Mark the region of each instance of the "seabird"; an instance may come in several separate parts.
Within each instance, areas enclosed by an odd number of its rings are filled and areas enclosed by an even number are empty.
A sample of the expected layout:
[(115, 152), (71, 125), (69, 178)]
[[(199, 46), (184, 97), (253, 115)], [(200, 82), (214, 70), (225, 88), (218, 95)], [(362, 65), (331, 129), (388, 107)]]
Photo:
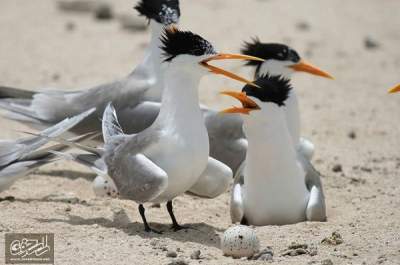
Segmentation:
[[(255, 79), (263, 75), (280, 76), (290, 79), (293, 73), (298, 72), (303, 72), (327, 78), (332, 79), (331, 75), (304, 61), (295, 50), (286, 45), (277, 43), (262, 43), (256, 38), (250, 42), (246, 42), (241, 52), (245, 54), (264, 59), (266, 61), (250, 61), (246, 64), (253, 67)], [(243, 133), (242, 128), (243, 122), (241, 117), (237, 115), (233, 115), (221, 118), (210, 112), (206, 118), (206, 124), (209, 129), (210, 141), (210, 156), (229, 166), (235, 173), (242, 163), (246, 156), (247, 142)], [(285, 113), (293, 143), (308, 159), (311, 159), (314, 149), (314, 145), (306, 139), (300, 137), (300, 116), (296, 91), (292, 90), (291, 95), (285, 103)]]
[[(73, 117), (64, 119), (64, 120), (53, 126), (44, 130), (35, 136), (27, 137), (15, 140), (0, 140), (0, 192), (9, 188), (14, 182), (23, 177), (41, 165), (47, 164), (54, 161), (55, 157), (54, 155), (49, 155), (48, 151), (53, 150), (62, 151), (65, 147), (65, 145), (55, 145), (47, 148), (39, 149), (50, 141), (50, 138), (59, 136), (78, 124), (83, 120), (93, 113), (96, 109), (91, 109), (83, 113)], [(92, 137), (91, 133), (71, 139), (78, 142)]]
[(263, 60), (250, 56), (217, 53), (211, 43), (198, 35), (188, 31), (182, 31), (172, 27), (165, 30), (162, 37), (163, 63), (165, 71), (165, 85), (163, 93), (160, 112), (153, 124), (143, 131), (137, 134), (125, 134), (118, 121), (116, 112), (110, 103), (106, 109), (103, 116), (102, 129), (104, 141), (104, 148), (90, 148), (71, 143), (69, 144), (89, 152), (88, 156), (82, 162), (79, 155), (72, 154), (69, 157), (96, 170), (100, 176), (99, 182), (104, 181), (104, 189), (112, 187), (116, 189), (114, 194), (122, 198), (136, 201), (139, 205), (139, 211), (143, 221), (145, 230), (157, 232), (148, 225), (145, 215), (144, 203), (149, 202), (159, 203), (167, 202), (167, 208), (173, 224), (172, 229), (177, 230), (183, 229), (175, 219), (172, 206), (172, 200), (190, 189), (197, 182), (207, 166), (209, 151), (209, 141), (202, 113), (199, 105), (198, 86), (202, 77), (210, 73), (224, 75), (235, 80), (251, 84), (251, 82), (234, 74), (209, 64), (210, 61), (230, 59)]
[[(96, 130), (101, 131), (101, 123), (100, 119), (108, 102), (112, 102), (118, 112), (124, 117), (124, 111), (128, 111), (127, 119), (121, 119), (121, 123), (131, 133), (138, 132), (148, 127), (154, 120), (159, 110), (153, 114), (153, 105), (149, 100), (160, 100), (164, 84), (161, 70), (162, 56), (160, 37), (164, 27), (178, 22), (180, 15), (179, 0), (142, 0), (134, 7), (141, 15), (146, 17), (149, 21), (151, 32), (151, 40), (143, 60), (128, 76), (110, 83), (102, 84), (88, 89), (68, 91), (56, 90), (45, 90), (37, 92), (7, 87), (0, 87), (0, 107), (9, 111), (8, 117), (27, 123), (33, 127), (42, 129), (59, 122), (67, 117), (73, 116), (95, 107), (96, 112), (83, 122), (71, 130), (75, 133), (80, 134)], [(149, 112), (151, 115), (142, 115)]]
[(242, 103), (242, 107), (235, 107), (222, 111), (226, 113), (241, 113), (244, 118), (244, 124), (243, 128), (248, 141), (248, 146), (245, 165), (236, 177), (231, 196), (231, 218), (233, 223), (239, 222), (243, 224), (260, 226), (267, 225), (281, 225), (295, 223), (303, 221), (326, 221), (324, 196), (320, 179), (320, 174), (308, 163), (309, 168), (298, 162), (298, 155), (292, 141), (292, 136), (289, 129), (285, 105), (293, 94), (289, 80), (279, 76), (272, 76), (266, 75), (258, 78), (255, 82), (256, 86), (246, 85), (241, 92), (227, 91), (221, 93), (234, 97)]

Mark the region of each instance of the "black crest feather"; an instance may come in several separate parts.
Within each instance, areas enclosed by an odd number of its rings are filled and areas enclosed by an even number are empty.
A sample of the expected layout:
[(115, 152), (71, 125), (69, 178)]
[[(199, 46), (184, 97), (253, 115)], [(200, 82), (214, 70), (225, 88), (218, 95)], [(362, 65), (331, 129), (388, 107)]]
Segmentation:
[(140, 15), (144, 16), (149, 19), (153, 19), (160, 23), (165, 25), (169, 25), (174, 23), (178, 23), (180, 15), (179, 0), (140, 0), (135, 8), (140, 14)]
[(255, 97), (264, 102), (272, 102), (280, 106), (284, 106), (287, 99), (292, 88), (289, 79), (286, 79), (280, 76), (276, 76), (264, 75), (257, 79), (254, 83), (260, 87), (255, 87), (251, 85), (247, 85), (241, 90), (249, 96)]
[[(300, 57), (297, 52), (288, 46), (284, 44), (276, 43), (263, 43), (256, 37), (249, 42), (245, 42), (243, 47), (241, 51), (244, 54), (258, 57), (266, 60), (273, 59), (283, 61), (289, 61), (296, 62), (300, 61)], [(263, 62), (254, 61), (249, 61), (245, 64), (250, 65), (259, 65)]]
[(198, 56), (209, 54), (214, 54), (216, 53), (212, 45), (206, 40), (200, 36), (189, 31), (182, 31), (174, 27), (170, 27), (165, 29), (164, 33), (161, 38), (162, 45), (161, 48), (164, 52), (163, 55), (167, 58), (163, 61), (170, 61), (177, 56), (183, 54)]

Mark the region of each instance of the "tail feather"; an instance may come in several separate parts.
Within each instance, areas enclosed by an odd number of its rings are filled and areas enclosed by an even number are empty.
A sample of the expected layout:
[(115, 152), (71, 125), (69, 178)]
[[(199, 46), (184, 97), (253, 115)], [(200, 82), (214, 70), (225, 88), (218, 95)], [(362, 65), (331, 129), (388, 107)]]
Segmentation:
[(5, 86), (0, 86), (0, 98), (20, 98), (27, 99), (32, 98), (35, 93), (34, 91), (31, 91), (18, 88), (14, 88)]
[(115, 109), (112, 104), (113, 103), (108, 103), (108, 104), (104, 112), (102, 122), (102, 129), (104, 141), (105, 143), (109, 142), (112, 137), (118, 135), (123, 135), (124, 133), (119, 123)]
[(25, 138), (14, 141), (4, 141), (0, 142), (0, 166), (4, 166), (9, 164), (20, 159), (22, 160), (36, 150), (50, 141), (51, 137), (57, 137), (67, 131), (96, 110), (94, 108), (90, 110), (78, 115), (71, 118), (68, 118), (57, 124), (41, 132), (34, 137)]

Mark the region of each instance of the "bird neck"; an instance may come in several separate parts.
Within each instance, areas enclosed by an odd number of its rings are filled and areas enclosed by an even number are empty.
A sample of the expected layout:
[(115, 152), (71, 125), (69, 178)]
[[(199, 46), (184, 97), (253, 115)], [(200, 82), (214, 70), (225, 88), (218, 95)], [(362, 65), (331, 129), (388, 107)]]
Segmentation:
[(145, 55), (142, 61), (135, 69), (131, 74), (137, 76), (146, 80), (151, 84), (151, 88), (146, 92), (146, 96), (147, 100), (159, 101), (161, 97), (162, 91), (163, 79), (163, 75), (161, 70), (162, 56), (162, 52), (161, 48), (160, 48), (162, 44), (160, 39), (164, 26), (156, 21), (150, 20), (151, 36), (150, 42), (148, 47), (145, 52)]
[[(296, 91), (292, 89), (287, 100), (285, 102), (285, 114), (288, 127), (292, 140), (293, 144), (296, 146), (299, 144), (301, 123), (298, 99)], [(282, 71), (282, 68), (278, 69), (270, 66), (267, 68), (264, 63), (257, 69), (255, 73), (255, 77), (258, 78), (261, 76), (268, 74), (271, 76), (280, 76), (286, 79), (290, 79), (292, 75), (291, 70), (286, 71)]]
[[(280, 107), (275, 104), (270, 103), (263, 106), (261, 110), (250, 113), (250, 116), (245, 118), (244, 127), (244, 131), (248, 140), (248, 146), (246, 158), (245, 179), (245, 183), (258, 184), (271, 182), (271, 180), (282, 181), (286, 180), (289, 181), (294, 178), (298, 178), (301, 172), (296, 159), (296, 154), (288, 128), (283, 107)], [(250, 180), (247, 183), (246, 179)]]
[(166, 71), (165, 86), (163, 91), (160, 112), (157, 118), (158, 122), (163, 123), (174, 124), (175, 128), (180, 126), (187, 127), (193, 125), (195, 126), (199, 124), (204, 127), (204, 121), (199, 104), (198, 87), (200, 82), (201, 76), (200, 74), (189, 71), (170, 65)]

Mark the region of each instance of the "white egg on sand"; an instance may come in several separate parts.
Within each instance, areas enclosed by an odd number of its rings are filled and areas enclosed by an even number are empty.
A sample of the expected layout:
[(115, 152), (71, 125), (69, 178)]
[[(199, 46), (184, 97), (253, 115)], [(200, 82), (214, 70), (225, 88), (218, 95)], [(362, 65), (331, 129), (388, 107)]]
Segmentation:
[(252, 256), (260, 250), (260, 245), (259, 240), (256, 234), (255, 230), (250, 227), (241, 225), (236, 225), (227, 229), (224, 233), (221, 242), (221, 247), (222, 251), (225, 256), (231, 256), (235, 258), (248, 257)]

